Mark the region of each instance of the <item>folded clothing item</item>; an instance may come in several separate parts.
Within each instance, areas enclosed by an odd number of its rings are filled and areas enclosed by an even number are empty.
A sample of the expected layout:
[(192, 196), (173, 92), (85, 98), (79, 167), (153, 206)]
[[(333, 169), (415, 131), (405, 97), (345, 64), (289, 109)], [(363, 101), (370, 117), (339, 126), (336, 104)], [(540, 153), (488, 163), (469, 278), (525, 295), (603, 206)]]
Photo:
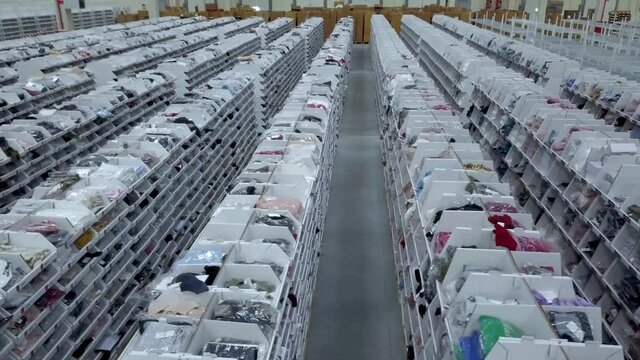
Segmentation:
[(213, 319), (216, 320), (220, 320), (237, 322), (252, 323), (262, 325), (271, 325), (275, 323), (277, 316), (276, 310), (268, 303), (254, 300), (238, 301), (240, 300), (223, 300), (217, 304), (214, 310)]
[(550, 311), (547, 315), (551, 324), (555, 329), (560, 337), (560, 338), (568, 340), (570, 342), (576, 342), (580, 343), (594, 340), (592, 328), (587, 315), (583, 312), (577, 311), (560, 312), (556, 311)]
[(496, 246), (504, 247), (512, 251), (541, 252), (556, 252), (555, 247), (550, 243), (542, 239), (533, 238), (531, 237), (514, 235), (504, 227), (498, 224), (494, 224), (494, 228), (495, 242)]
[(435, 235), (436, 241), (436, 246), (435, 250), (436, 254), (439, 254), (444, 248), (447, 242), (451, 235), (451, 232), (439, 232)]
[(283, 226), (287, 227), (294, 237), (295, 238), (298, 236), (295, 232), (295, 224), (293, 220), (286, 216), (281, 214), (267, 214), (257, 218), (254, 223), (258, 224), (262, 224), (270, 226)]
[(239, 341), (230, 339), (216, 342), (207, 343), (202, 353), (206, 355), (210, 354), (217, 358), (225, 358), (241, 360), (258, 360), (258, 346), (254, 344), (243, 344)]
[(258, 242), (278, 245), (287, 255), (291, 256), (292, 254), (292, 247), (290, 243), (285, 239), (281, 238), (270, 238), (266, 239), (259, 239), (255, 242)]
[(186, 351), (188, 345), (192, 335), (195, 331), (195, 327), (190, 324), (172, 324), (163, 322), (151, 321), (147, 321), (142, 324), (143, 331), (137, 343), (132, 350), (159, 353), (177, 353)]
[(270, 293), (276, 291), (276, 286), (273, 284), (266, 281), (257, 280), (249, 279), (243, 279), (233, 278), (225, 282), (224, 287), (228, 288), (232, 287), (236, 287), (242, 289), (253, 289), (258, 291), (262, 291)]
[(276, 149), (274, 150), (264, 150), (256, 151), (255, 154), (260, 155), (284, 155), (285, 153), (285, 151), (281, 149)]
[(499, 202), (488, 202), (486, 203), (485, 204), (486, 210), (490, 212), (512, 213), (518, 213), (518, 209), (513, 205), (507, 203)]
[(280, 210), (285, 210), (289, 211), (292, 215), (299, 219), (302, 215), (302, 204), (298, 199), (281, 197), (265, 196), (260, 199), (256, 205), (257, 208), (265, 209)]
[(522, 338), (523, 332), (517, 326), (492, 316), (482, 315), (479, 317), (480, 333), (480, 338), (482, 347), (482, 351), (485, 357), (487, 356), (501, 337)]

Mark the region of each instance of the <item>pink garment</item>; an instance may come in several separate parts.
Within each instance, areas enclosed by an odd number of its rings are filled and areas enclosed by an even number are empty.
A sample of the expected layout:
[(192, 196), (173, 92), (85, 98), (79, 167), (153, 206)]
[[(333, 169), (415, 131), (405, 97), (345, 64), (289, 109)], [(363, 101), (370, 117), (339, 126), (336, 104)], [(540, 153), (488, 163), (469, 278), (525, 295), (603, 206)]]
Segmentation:
[(437, 254), (441, 253), (445, 246), (451, 235), (451, 232), (439, 232), (435, 235), (436, 241), (436, 245), (435, 250), (436, 254)]
[(261, 155), (283, 155), (285, 154), (284, 150), (280, 149), (276, 150), (267, 150), (257, 151), (256, 154)]
[(484, 205), (486, 205), (486, 210), (490, 212), (511, 213), (518, 213), (518, 209), (514, 206), (510, 204), (506, 203), (498, 202), (488, 202)]
[(557, 251), (553, 245), (546, 240), (540, 239), (524, 236), (514, 236), (517, 243), (516, 251), (533, 252), (555, 252)]
[(445, 105), (439, 104), (441, 105), (436, 105), (431, 108), (434, 110), (448, 110), (451, 108), (447, 105)]
[(556, 152), (560, 152), (564, 151), (565, 148), (572, 133), (578, 131), (592, 131), (594, 130), (590, 127), (580, 126), (573, 126), (575, 127), (571, 127), (567, 135), (561, 139), (556, 139), (552, 145), (552, 149)]
[(261, 209), (280, 210), (286, 210), (288, 211), (299, 220), (302, 214), (302, 206), (301, 202), (297, 199), (293, 198), (275, 197), (263, 197), (257, 203), (256, 207)]

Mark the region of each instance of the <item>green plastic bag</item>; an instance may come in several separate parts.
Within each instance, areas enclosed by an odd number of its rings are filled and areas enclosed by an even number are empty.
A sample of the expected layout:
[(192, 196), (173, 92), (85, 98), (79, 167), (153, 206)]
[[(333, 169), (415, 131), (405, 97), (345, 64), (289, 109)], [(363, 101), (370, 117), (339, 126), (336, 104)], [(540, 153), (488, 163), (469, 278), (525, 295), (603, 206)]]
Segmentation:
[(492, 316), (483, 315), (479, 317), (480, 331), (480, 338), (484, 356), (486, 357), (498, 341), (500, 337), (507, 337), (518, 338), (522, 337), (522, 331), (514, 325)]

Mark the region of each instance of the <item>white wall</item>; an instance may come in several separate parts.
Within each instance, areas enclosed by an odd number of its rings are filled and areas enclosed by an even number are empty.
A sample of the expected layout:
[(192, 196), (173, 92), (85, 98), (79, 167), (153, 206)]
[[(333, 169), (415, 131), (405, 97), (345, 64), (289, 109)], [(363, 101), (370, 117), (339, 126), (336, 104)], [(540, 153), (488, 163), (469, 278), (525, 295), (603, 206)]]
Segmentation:
[(0, 7), (11, 6), (19, 6), (23, 7), (30, 6), (45, 6), (53, 8), (55, 7), (55, 0), (0, 0)]
[[(545, 17), (547, 4), (547, 0), (526, 0), (525, 7), (525, 12), (529, 13), (531, 20), (537, 20), (541, 22), (545, 22)], [(537, 16), (535, 11), (536, 7), (538, 9)]]
[[(149, 17), (155, 17), (159, 16), (159, 11), (158, 0), (85, 0), (85, 4), (87, 8), (93, 7), (104, 6), (112, 6), (115, 8), (125, 8), (134, 13), (138, 11), (143, 9), (143, 5), (149, 13)], [(171, 3), (175, 3), (175, 0), (172, 0)], [(196, 0), (191, 0), (188, 2), (195, 1)]]

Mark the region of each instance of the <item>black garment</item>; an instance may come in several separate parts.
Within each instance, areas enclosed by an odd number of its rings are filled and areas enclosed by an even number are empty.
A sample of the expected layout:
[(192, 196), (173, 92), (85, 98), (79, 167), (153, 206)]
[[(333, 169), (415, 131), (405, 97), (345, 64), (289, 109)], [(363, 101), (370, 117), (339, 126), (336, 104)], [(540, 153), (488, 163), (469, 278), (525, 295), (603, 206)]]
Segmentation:
[(296, 295), (295, 295), (291, 293), (287, 295), (287, 297), (291, 303), (292, 308), (296, 308), (298, 305), (298, 301)]

